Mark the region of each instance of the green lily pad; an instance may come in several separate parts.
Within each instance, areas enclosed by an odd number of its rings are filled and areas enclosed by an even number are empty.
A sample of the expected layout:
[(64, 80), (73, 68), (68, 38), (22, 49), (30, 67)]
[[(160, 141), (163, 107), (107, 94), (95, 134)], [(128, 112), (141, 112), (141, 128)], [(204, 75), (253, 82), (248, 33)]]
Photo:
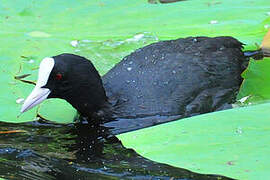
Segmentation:
[(186, 168), (195, 172), (204, 173), (218, 174), (238, 179), (263, 179), (268, 177), (270, 159), (268, 157), (270, 146), (268, 142), (270, 129), (270, 103), (269, 103), (211, 113), (184, 119), (136, 131), (118, 135), (125, 147), (132, 148), (141, 155), (151, 160), (172, 165), (177, 167)]
[(248, 103), (253, 102), (262, 101), (266, 99), (270, 99), (270, 80), (269, 82), (270, 76), (269, 70), (270, 64), (270, 58), (266, 58), (262, 61), (257, 61), (251, 60), (249, 64), (249, 70), (245, 71), (242, 75), (245, 79), (240, 91), (238, 95), (239, 98), (249, 95), (252, 96), (245, 102)]
[(72, 120), (76, 118), (77, 111), (68, 103), (64, 100), (58, 99), (48, 99), (43, 103), (41, 104), (40, 109), (38, 112), (42, 117), (42, 118), (50, 120), (51, 116), (52, 118), (51, 114), (53, 114), (53, 121), (57, 122), (66, 123), (70, 123), (70, 120)]

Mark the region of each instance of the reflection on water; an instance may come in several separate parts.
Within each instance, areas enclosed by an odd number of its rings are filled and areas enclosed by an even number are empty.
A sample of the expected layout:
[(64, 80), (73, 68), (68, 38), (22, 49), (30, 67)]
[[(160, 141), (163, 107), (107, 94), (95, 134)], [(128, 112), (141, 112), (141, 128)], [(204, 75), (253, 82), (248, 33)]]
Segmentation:
[[(110, 129), (99, 125), (93, 126), (84, 123), (64, 125), (50, 124), (43, 121), (19, 124), (0, 123), (0, 177), (8, 179), (92, 179), (166, 179), (170, 180), (175, 179), (229, 179), (224, 177), (211, 175), (201, 175), (179, 168), (172, 167), (167, 165), (153, 162), (142, 157), (137, 154), (133, 150), (124, 148), (119, 140), (110, 133)], [(9, 131), (11, 130), (23, 130), (26, 132), (5, 134), (4, 131)]]

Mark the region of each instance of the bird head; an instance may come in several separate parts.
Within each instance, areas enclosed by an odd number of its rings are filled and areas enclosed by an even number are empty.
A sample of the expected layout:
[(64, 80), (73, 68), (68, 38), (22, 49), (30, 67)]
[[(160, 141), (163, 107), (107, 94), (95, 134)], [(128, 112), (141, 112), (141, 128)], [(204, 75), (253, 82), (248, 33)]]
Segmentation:
[(28, 110), (41, 103), (45, 100), (49, 98), (60, 98), (66, 100), (76, 109), (83, 114), (87, 115), (93, 111), (98, 110), (103, 103), (107, 100), (103, 86), (102, 81), (97, 71), (93, 65), (90, 61), (83, 57), (71, 54), (62, 54), (55, 56), (51, 57), (47, 57), (42, 60), (39, 67), (38, 78), (36, 85), (33, 90), (27, 98), (22, 106), (21, 111), (22, 113)]

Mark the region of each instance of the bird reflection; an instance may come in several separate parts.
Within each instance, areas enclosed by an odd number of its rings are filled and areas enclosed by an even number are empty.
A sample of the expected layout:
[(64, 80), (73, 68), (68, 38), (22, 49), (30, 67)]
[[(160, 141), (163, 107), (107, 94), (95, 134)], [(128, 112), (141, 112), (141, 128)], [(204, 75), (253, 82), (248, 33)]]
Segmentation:
[(69, 129), (69, 133), (74, 136), (69, 140), (74, 140), (74, 144), (69, 144), (68, 147), (69, 151), (75, 151), (76, 159), (80, 161), (94, 161), (99, 159), (103, 157), (104, 156), (104, 152), (103, 151), (106, 144), (120, 143), (120, 142), (111, 132), (111, 128), (105, 126), (101, 124), (90, 124), (81, 122), (75, 124)]

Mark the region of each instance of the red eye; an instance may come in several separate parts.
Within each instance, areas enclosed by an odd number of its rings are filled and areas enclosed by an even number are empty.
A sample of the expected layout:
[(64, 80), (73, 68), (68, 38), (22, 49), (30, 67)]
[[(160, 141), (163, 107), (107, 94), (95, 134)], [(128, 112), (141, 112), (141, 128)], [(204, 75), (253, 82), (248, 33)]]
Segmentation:
[(62, 74), (58, 73), (57, 72), (56, 77), (57, 80), (61, 80), (62, 78)]

